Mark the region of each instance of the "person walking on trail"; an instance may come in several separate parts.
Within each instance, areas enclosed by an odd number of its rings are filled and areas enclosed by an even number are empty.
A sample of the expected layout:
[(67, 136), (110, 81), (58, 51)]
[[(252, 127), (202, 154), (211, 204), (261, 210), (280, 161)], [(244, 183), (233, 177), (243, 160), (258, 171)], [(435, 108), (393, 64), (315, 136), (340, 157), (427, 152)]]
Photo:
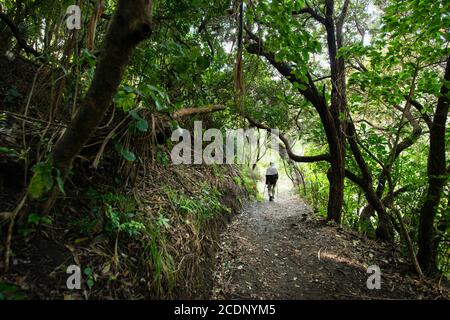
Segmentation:
[(274, 200), (275, 192), (275, 188), (278, 178), (278, 172), (274, 162), (270, 162), (270, 166), (267, 168), (266, 173), (266, 184), (268, 189), (269, 201), (273, 201)]

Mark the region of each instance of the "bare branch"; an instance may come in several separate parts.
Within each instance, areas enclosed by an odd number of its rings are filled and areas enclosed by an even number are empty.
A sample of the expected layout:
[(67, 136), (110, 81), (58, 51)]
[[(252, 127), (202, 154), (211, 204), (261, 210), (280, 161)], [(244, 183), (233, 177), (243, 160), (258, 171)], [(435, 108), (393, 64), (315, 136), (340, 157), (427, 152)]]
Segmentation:
[[(432, 126), (432, 121), (428, 114), (425, 113), (423, 105), (416, 100), (411, 98), (410, 101), (411, 105), (417, 109), (421, 115), (422, 119), (424, 120), (427, 125), (430, 130)], [(405, 96), (406, 99), (409, 97)]]
[(342, 29), (342, 27), (348, 12), (348, 8), (350, 3), (350, 0), (345, 0), (341, 13), (337, 21), (337, 27), (338, 29)]
[(347, 169), (345, 169), (345, 177), (349, 179), (349, 180), (353, 182), (357, 185), (363, 190), (367, 189), (366, 188), (366, 183), (363, 178), (361, 178), (349, 170)]
[(196, 115), (201, 114), (211, 113), (223, 110), (226, 108), (224, 105), (211, 105), (213, 106), (194, 108), (185, 108), (175, 111), (173, 115), (173, 118), (179, 118), (183, 117)]
[(303, 8), (297, 11), (292, 12), (293, 15), (309, 14), (312, 17), (317, 21), (322, 24), (325, 25), (325, 18), (323, 17), (310, 7), (305, 7), (307, 8)]
[[(323, 154), (315, 156), (300, 156), (296, 154), (293, 152), (288, 140), (285, 136), (280, 133), (278, 133), (278, 137), (283, 143), (289, 158), (297, 162), (305, 162), (309, 163), (311, 162), (326, 161), (330, 162), (330, 156), (327, 154)], [(273, 129), (263, 124), (257, 122), (247, 115), (244, 117), (246, 117), (250, 124), (258, 128), (263, 129), (269, 131), (273, 131)]]

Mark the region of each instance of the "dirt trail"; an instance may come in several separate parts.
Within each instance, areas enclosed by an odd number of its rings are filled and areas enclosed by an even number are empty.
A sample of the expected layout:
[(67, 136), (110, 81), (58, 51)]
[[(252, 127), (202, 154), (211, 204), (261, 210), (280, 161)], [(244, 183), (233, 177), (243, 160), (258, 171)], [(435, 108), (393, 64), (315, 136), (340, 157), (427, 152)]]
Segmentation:
[[(361, 236), (355, 232), (333, 225), (328, 224), (321, 220), (313, 217), (312, 212), (304, 202), (295, 198), (288, 198), (273, 202), (257, 202), (250, 204), (232, 222), (222, 236), (214, 276), (213, 299), (349, 299), (398, 298), (402, 299), (415, 298), (449, 298), (447, 295), (433, 288), (438, 286), (425, 287), (417, 281), (404, 262), (399, 257), (397, 250)], [(369, 290), (366, 283), (369, 276), (366, 269), (370, 265), (378, 265), (382, 272), (381, 290)]]

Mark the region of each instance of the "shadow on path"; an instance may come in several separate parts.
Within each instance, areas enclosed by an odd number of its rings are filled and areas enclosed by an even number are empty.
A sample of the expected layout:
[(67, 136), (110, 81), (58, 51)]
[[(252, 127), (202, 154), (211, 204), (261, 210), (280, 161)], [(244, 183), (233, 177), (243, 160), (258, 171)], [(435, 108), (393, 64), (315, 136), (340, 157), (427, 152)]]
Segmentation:
[[(325, 222), (312, 216), (312, 212), (302, 200), (285, 196), (281, 200), (273, 202), (264, 201), (251, 203), (232, 222), (222, 236), (214, 276), (213, 299), (327, 299), (420, 298), (427, 297), (427, 293), (409, 272), (405, 262), (398, 258), (397, 250), (361, 236), (357, 233)], [(368, 274), (366, 269), (370, 265), (378, 265), (382, 271), (381, 290), (368, 290), (367, 285)]]

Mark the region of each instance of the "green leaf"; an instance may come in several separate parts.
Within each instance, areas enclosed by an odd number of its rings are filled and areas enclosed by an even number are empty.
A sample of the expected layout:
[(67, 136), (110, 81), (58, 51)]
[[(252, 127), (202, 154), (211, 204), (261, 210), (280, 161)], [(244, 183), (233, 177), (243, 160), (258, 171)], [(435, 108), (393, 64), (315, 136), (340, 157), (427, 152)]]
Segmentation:
[(36, 226), (42, 223), (43, 224), (49, 225), (53, 224), (53, 221), (51, 217), (45, 216), (41, 216), (41, 215), (34, 213), (32, 213), (28, 215), (27, 222), (29, 224), (35, 225)]
[(35, 165), (32, 170), (34, 174), (31, 180), (28, 190), (32, 198), (37, 199), (47, 192), (52, 188), (53, 184), (52, 169), (52, 165), (50, 161), (42, 162)]
[(143, 119), (136, 121), (136, 127), (139, 131), (143, 132), (147, 132), (149, 127), (149, 125), (147, 121), (148, 120)]
[(22, 97), (22, 94), (18, 91), (16, 87), (13, 87), (7, 91), (6, 96), (6, 101), (11, 103), (12, 102), (18, 98)]
[(305, 84), (296, 82), (294, 84), (294, 88), (296, 88), (302, 91), (306, 90), (307, 88), (307, 86)]
[(15, 150), (5, 147), (0, 147), (0, 154), (4, 154), (12, 156), (17, 156), (18, 154)]
[(124, 111), (126, 112), (134, 108), (135, 108), (135, 102), (136, 94), (133, 92), (127, 92), (124, 90), (119, 90), (114, 98), (114, 103), (120, 108)]
[(152, 94), (151, 97), (152, 95), (153, 100), (155, 103), (155, 104), (157, 111), (162, 111), (166, 109), (164, 104), (161, 101), (156, 95)]
[(53, 222), (52, 218), (51, 218), (47, 216), (43, 216), (42, 218), (41, 216), (41, 222), (44, 224), (48, 225), (52, 225), (53, 223)]
[(162, 226), (166, 228), (170, 228), (170, 220), (167, 218), (162, 214), (160, 214), (157, 221), (158, 225)]
[(88, 278), (86, 282), (86, 283), (90, 290), (94, 285), (94, 280), (92, 278)]
[(146, 87), (152, 91), (157, 93), (162, 97), (166, 96), (166, 94), (161, 90), (155, 86), (153, 85), (147, 84)]
[(116, 143), (115, 146), (116, 151), (120, 154), (128, 161), (132, 162), (136, 160), (136, 158), (135, 154), (131, 151), (123, 147), (123, 145), (119, 143)]
[(136, 110), (132, 110), (128, 113), (137, 121), (135, 123), (136, 129), (142, 132), (147, 132), (149, 127), (148, 121), (144, 119), (140, 116)]
[(130, 111), (129, 110), (129, 114), (133, 117), (133, 119), (137, 120), (141, 120), (142, 118), (135, 109)]
[(83, 273), (87, 276), (92, 276), (93, 272), (91, 268), (90, 267), (86, 267), (83, 271)]
[(92, 54), (85, 48), (83, 48), (82, 51), (82, 56), (84, 60), (88, 63), (91, 68), (95, 67), (96, 63), (96, 56)]
[(28, 215), (27, 223), (32, 224), (36, 225), (40, 223), (41, 218), (38, 214), (34, 213), (32, 213)]

